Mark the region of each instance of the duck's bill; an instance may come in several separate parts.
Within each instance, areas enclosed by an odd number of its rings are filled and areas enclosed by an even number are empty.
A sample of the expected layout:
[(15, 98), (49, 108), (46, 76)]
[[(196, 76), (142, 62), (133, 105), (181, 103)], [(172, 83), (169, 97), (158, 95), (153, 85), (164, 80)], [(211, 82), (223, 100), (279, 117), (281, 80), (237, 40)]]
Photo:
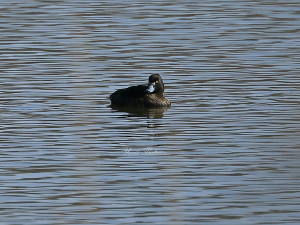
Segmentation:
[(144, 91), (148, 93), (153, 93), (155, 89), (153, 83), (149, 83), (148, 86), (148, 88)]

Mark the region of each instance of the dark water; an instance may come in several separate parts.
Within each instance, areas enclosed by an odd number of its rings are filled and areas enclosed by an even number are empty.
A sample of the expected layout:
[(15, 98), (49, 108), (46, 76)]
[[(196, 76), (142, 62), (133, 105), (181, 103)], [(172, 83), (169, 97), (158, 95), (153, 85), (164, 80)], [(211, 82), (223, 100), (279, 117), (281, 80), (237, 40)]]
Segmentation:
[[(2, 1), (0, 8), (0, 72), (1, 91), (0, 156), (0, 224), (211, 224), (300, 224), (300, 162), (300, 100), (300, 28), (300, 1), (285, 0), (269, 1), (188, 1), (184, 0), (128, 1), (67, 1), (29, 0), (25, 1)], [(166, 88), (165, 94), (173, 104), (169, 110), (128, 111), (116, 110), (109, 107), (108, 95), (118, 88), (146, 83), (149, 75), (156, 71), (162, 75)]]

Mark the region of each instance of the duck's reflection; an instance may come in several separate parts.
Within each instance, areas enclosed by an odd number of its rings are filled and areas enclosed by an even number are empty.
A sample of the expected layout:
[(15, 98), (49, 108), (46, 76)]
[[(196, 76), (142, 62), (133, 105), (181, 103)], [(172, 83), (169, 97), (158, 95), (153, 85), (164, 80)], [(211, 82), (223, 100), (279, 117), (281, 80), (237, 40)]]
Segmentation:
[(127, 117), (145, 117), (153, 119), (158, 119), (163, 118), (164, 114), (164, 112), (168, 110), (169, 108), (170, 107), (154, 108), (135, 107), (121, 107), (109, 105), (114, 110), (121, 112), (125, 112), (128, 113)]

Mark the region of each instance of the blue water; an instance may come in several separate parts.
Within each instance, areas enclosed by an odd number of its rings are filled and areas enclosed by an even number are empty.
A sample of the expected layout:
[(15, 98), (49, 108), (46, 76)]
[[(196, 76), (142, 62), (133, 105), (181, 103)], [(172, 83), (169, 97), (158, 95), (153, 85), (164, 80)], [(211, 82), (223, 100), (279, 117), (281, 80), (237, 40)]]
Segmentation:
[[(33, 1), (4, 1), (0, 7), (0, 50), (1, 91), (0, 154), (0, 220), (2, 224), (207, 224), (300, 224), (300, 181), (299, 177), (300, 121), (299, 55), (300, 49), (299, 21), (300, 11), (298, 1), (187, 1), (76, 1)], [(160, 73), (165, 83), (165, 95), (173, 103), (169, 110), (154, 110), (132, 111), (111, 109), (108, 95), (117, 89), (146, 83), (149, 75), (155, 72)]]

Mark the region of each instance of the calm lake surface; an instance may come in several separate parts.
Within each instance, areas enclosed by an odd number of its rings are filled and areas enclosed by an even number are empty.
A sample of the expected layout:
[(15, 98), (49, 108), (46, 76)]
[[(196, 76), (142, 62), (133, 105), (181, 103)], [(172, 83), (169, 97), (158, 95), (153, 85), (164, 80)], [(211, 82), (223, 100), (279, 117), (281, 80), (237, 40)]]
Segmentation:
[[(0, 81), (1, 85), (0, 162), (0, 222), (5, 225), (60, 224), (159, 224), (182, 225), (215, 224), (219, 225), (246, 224), (300, 224), (300, 65), (300, 5), (298, 0), (255, 1), (245, 0), (208, 0), (200, 1), (178, 0), (157, 0), (153, 1), (127, 0), (98, 1), (94, 0), (45, 0), (5, 1), (0, 4)], [(160, 72), (165, 84), (165, 94), (173, 106), (167, 110), (147, 110), (139, 111), (117, 110), (110, 107), (109, 94), (119, 88), (146, 83), (150, 73)]]

